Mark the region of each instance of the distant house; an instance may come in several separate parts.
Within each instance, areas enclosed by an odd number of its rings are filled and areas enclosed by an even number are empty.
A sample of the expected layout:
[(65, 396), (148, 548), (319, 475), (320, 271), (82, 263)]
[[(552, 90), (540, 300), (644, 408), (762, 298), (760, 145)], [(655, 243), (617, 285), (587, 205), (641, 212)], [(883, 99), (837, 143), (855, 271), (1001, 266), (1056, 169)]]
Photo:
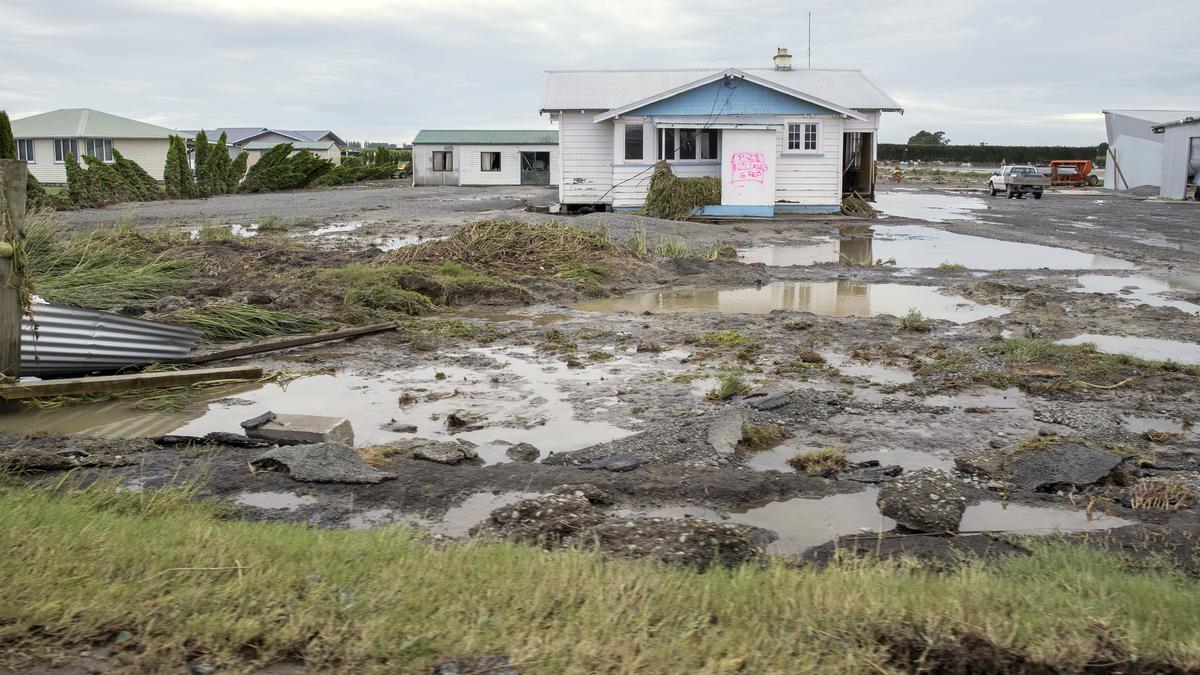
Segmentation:
[(451, 185), (474, 186), (501, 185), (551, 185), (557, 183), (559, 174), (558, 149), (558, 132), (545, 130), (421, 130), (412, 141), (413, 185)]
[[(226, 138), (231, 156), (235, 156), (243, 150), (248, 152), (248, 166), (252, 166), (261, 156), (263, 152), (279, 144), (292, 142), (294, 152), (305, 151), (340, 164), (343, 150), (349, 145), (331, 130), (285, 130), (262, 127), (240, 127), (206, 129), (205, 134), (210, 142), (216, 142), (222, 133), (226, 134)], [(194, 139), (199, 130), (191, 130), (183, 132), (189, 139)]]
[(1159, 187), (1161, 196), (1180, 198), (1184, 197), (1188, 176), (1196, 171), (1190, 166), (1193, 160), (1200, 167), (1200, 119), (1200, 110), (1104, 110), (1108, 145), (1105, 187), (1115, 190), (1125, 190), (1145, 186)]
[(72, 154), (78, 158), (88, 154), (106, 162), (113, 162), (113, 149), (124, 157), (137, 163), (156, 180), (163, 180), (169, 136), (177, 132), (170, 129), (111, 114), (84, 108), (57, 110), (12, 121), (12, 128), (17, 147), (18, 158), (27, 162), (29, 172), (42, 182), (49, 185), (66, 185), (65, 155)]
[(549, 113), (560, 129), (561, 175), (558, 183), (560, 203), (629, 210), (643, 207), (654, 164), (665, 159), (680, 177), (711, 176), (721, 178), (721, 203), (704, 210), (711, 215), (761, 216), (799, 212), (832, 213), (839, 211), (843, 195), (852, 191), (868, 197), (874, 193), (874, 168), (879, 124), (882, 112), (902, 112), (900, 105), (857, 70), (793, 69), (786, 49), (779, 49), (772, 68), (743, 68), (621, 71), (549, 71), (545, 76), (541, 112)]

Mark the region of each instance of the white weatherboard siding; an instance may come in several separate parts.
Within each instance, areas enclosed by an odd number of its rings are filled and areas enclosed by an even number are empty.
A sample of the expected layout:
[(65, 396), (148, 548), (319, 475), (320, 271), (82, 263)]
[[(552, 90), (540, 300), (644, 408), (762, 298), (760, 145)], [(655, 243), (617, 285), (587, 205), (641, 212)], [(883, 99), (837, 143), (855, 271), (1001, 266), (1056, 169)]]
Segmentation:
[[(154, 179), (161, 181), (163, 177), (167, 151), (169, 144), (167, 139), (118, 139), (113, 139), (113, 148), (129, 160), (136, 162)], [(65, 184), (67, 180), (65, 163), (54, 162), (54, 139), (37, 137), (34, 141), (34, 162), (26, 164), (29, 172), (42, 183), (51, 184)], [(78, 150), (81, 154), (85, 152), (85, 139), (76, 139)]]
[(592, 121), (596, 111), (586, 112), (563, 112), (559, 119), (559, 146), (562, 158), (560, 202), (570, 204), (612, 203), (613, 199), (610, 189), (613, 185), (613, 125), (611, 121), (596, 123)]
[[(418, 144), (413, 146), (412, 157), (414, 172), (414, 185), (459, 185), (459, 170), (462, 160), (460, 153), (454, 146)], [(433, 151), (452, 151), (453, 171), (433, 171)]]
[(168, 139), (114, 139), (113, 144), (114, 149), (122, 154), (126, 159), (136, 162), (152, 177), (156, 180), (163, 181), (166, 159), (169, 143)]
[[(1181, 200), (1188, 196), (1186, 188), (1193, 164), (1200, 165), (1200, 155), (1193, 157), (1193, 152), (1200, 153), (1200, 121), (1191, 124), (1168, 127), (1160, 135), (1163, 139), (1163, 145), (1160, 196)], [(1200, 174), (1195, 179), (1195, 183), (1200, 184)]]
[(841, 158), (843, 146), (843, 128), (841, 119), (831, 116), (816, 118), (781, 118), (786, 121), (811, 123), (815, 120), (820, 122), (820, 138), (817, 152), (786, 150), (786, 125), (777, 133), (776, 146), (778, 153), (775, 178), (776, 194), (775, 201), (806, 205), (836, 205), (841, 203)]
[[(542, 145), (463, 145), (454, 147), (456, 154), (461, 155), (461, 165), (456, 157), (456, 164), (459, 164), (459, 184), (464, 186), (475, 185), (479, 186), (496, 185), (521, 185), (521, 173), (520, 152), (548, 152), (550, 156), (550, 186), (557, 185), (559, 180), (559, 167), (558, 150), (556, 146)], [(482, 171), (481, 155), (484, 152), (500, 152), (500, 171)]]

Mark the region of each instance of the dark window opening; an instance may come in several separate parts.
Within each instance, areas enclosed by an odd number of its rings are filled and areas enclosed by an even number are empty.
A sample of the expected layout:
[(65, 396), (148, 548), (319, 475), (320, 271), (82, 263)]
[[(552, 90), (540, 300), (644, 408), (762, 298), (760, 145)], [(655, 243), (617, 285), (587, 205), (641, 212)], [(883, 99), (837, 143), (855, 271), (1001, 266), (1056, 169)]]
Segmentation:
[(719, 134), (718, 130), (705, 130), (701, 132), (701, 159), (718, 159), (719, 153), (719, 143), (718, 145)]
[(693, 129), (681, 129), (679, 132), (679, 154), (678, 159), (683, 160), (695, 160), (697, 157), (697, 131)]
[(625, 160), (642, 160), (644, 152), (643, 149), (643, 126), (639, 123), (635, 124), (624, 124), (625, 140)]
[(676, 153), (675, 138), (675, 129), (668, 128), (660, 131), (661, 137), (660, 145), (661, 151), (660, 159), (674, 160)]
[(497, 172), (501, 170), (501, 163), (500, 152), (481, 152), (481, 171), (488, 172)]
[(433, 151), (432, 154), (433, 171), (453, 171), (453, 161), (452, 157), (453, 153), (450, 151)]

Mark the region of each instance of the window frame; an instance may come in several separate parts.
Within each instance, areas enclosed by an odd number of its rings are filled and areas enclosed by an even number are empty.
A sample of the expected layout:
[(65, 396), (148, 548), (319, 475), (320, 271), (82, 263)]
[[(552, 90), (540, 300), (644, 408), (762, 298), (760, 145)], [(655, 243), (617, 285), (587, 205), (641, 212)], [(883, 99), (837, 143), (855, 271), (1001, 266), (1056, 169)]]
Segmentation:
[(78, 162), (79, 156), (77, 139), (73, 138), (55, 138), (53, 141), (54, 164), (64, 164), (67, 153), (67, 147), (69, 146), (70, 153)]
[[(104, 163), (112, 163), (115, 161), (112, 154), (113, 146), (113, 139), (105, 138), (85, 138), (84, 141), (85, 152), (82, 154), (95, 157)], [(95, 151), (98, 145), (101, 151), (98, 155)]]
[[(646, 154), (645, 149), (645, 130), (642, 122), (631, 122), (623, 124), (623, 140), (622, 144), (623, 152), (623, 159), (626, 161), (645, 161)], [(636, 157), (631, 156), (630, 151), (630, 129), (636, 129), (637, 153)]]
[[(820, 147), (822, 127), (820, 120), (804, 120), (800, 121), (790, 121), (785, 124), (785, 151), (789, 153), (810, 154), (817, 154), (821, 152)], [(808, 136), (811, 130), (813, 147), (807, 147), (809, 140)]]
[[(480, 151), (480, 172), (501, 172), (501, 151)], [(494, 155), (494, 168), (486, 168), (484, 161), (485, 155)]]
[[(658, 129), (657, 144), (657, 155), (659, 159), (664, 159), (670, 163), (694, 164), (705, 163), (719, 163), (721, 154), (721, 129), (715, 129), (680, 127), (662, 127)], [(694, 134), (693, 144), (695, 157), (690, 158), (683, 158), (683, 138), (685, 133)], [(706, 156), (706, 138), (711, 136), (714, 140), (712, 157)], [(673, 151), (670, 157), (666, 156), (668, 136)]]
[(23, 161), (29, 164), (36, 164), (36, 155), (34, 139), (15, 139), (16, 149), (16, 159)]
[[(432, 171), (437, 172), (453, 172), (453, 150), (433, 150), (431, 154)], [(442, 168), (438, 168), (438, 155), (442, 156)]]

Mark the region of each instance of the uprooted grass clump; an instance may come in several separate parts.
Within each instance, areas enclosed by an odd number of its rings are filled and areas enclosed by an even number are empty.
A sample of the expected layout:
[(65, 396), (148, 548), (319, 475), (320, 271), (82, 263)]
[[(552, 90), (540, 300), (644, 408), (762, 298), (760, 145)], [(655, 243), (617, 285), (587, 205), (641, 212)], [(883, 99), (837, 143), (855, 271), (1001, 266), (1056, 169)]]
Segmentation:
[(1150, 509), (1172, 511), (1181, 509), (1197, 503), (1197, 495), (1181, 481), (1177, 479), (1154, 479), (1142, 479), (1129, 490), (1130, 504), (1133, 509)]
[(721, 203), (721, 184), (719, 177), (678, 178), (666, 161), (659, 161), (654, 167), (642, 212), (647, 216), (673, 220), (687, 220), (692, 214), (693, 210), (699, 207)]
[(833, 447), (828, 447), (800, 453), (788, 459), (788, 464), (799, 472), (811, 475), (817, 475), (833, 473), (846, 468), (849, 464), (849, 460), (845, 452), (839, 448)]
[(1137, 672), (1190, 672), (1200, 666), (1195, 609), (1196, 581), (1174, 571), (1132, 571), (1122, 559), (1090, 549), (1030, 543), (1030, 555), (968, 561), (942, 572), (927, 571), (911, 563), (844, 558), (824, 567), (769, 564), (701, 572), (645, 562), (611, 559), (580, 549), (552, 553), (510, 543), (429, 543), (404, 524), (358, 531), (225, 519), (228, 510), (213, 502), (196, 502), (193, 489), (123, 492), (113, 485), (79, 492), (15, 487), (0, 492), (0, 662), (16, 669), (89, 650), (112, 649), (131, 672), (170, 672), (189, 662), (247, 672), (289, 659), (312, 671), (430, 672), (441, 658), (504, 655), (531, 674), (600, 669), (613, 672), (1029, 672), (1083, 672), (1088, 664), (1113, 663), (1137, 666)]
[(925, 317), (920, 311), (915, 308), (910, 308), (906, 314), (901, 317), (899, 327), (901, 331), (920, 332), (928, 332), (932, 330), (934, 326), (933, 321)]
[(316, 318), (292, 312), (222, 300), (205, 305), (178, 310), (165, 317), (172, 323), (192, 327), (203, 331), (205, 339), (216, 342), (221, 341), (246, 340), (274, 336), (310, 333), (327, 326), (326, 322)]
[[(1147, 375), (1175, 373), (1194, 378), (1200, 376), (1200, 365), (1188, 365), (1169, 362), (1144, 360), (1124, 355), (1115, 355), (1098, 352), (1094, 344), (1066, 345), (1043, 339), (1011, 338), (986, 346), (984, 350), (1002, 357), (1011, 365), (1038, 365), (1051, 366), (1061, 369), (1064, 375), (1041, 384), (1059, 388), (1113, 388), (1127, 384), (1138, 377)], [(1027, 378), (1023, 382), (1024, 387), (1037, 384), (1036, 378)]]
[(593, 281), (646, 268), (630, 249), (612, 241), (606, 232), (589, 230), (567, 223), (492, 220), (469, 223), (447, 239), (425, 242), (388, 252), (377, 260), (376, 265), (404, 265), (409, 266), (455, 264), (466, 270), (507, 278), (530, 276), (554, 276)]
[(26, 221), (24, 250), (28, 258), (32, 290), (50, 303), (72, 305), (92, 309), (112, 309), (151, 301), (173, 291), (198, 272), (202, 262), (200, 256), (174, 246), (170, 242), (138, 232), (129, 225), (69, 233), (51, 215), (30, 214)]

